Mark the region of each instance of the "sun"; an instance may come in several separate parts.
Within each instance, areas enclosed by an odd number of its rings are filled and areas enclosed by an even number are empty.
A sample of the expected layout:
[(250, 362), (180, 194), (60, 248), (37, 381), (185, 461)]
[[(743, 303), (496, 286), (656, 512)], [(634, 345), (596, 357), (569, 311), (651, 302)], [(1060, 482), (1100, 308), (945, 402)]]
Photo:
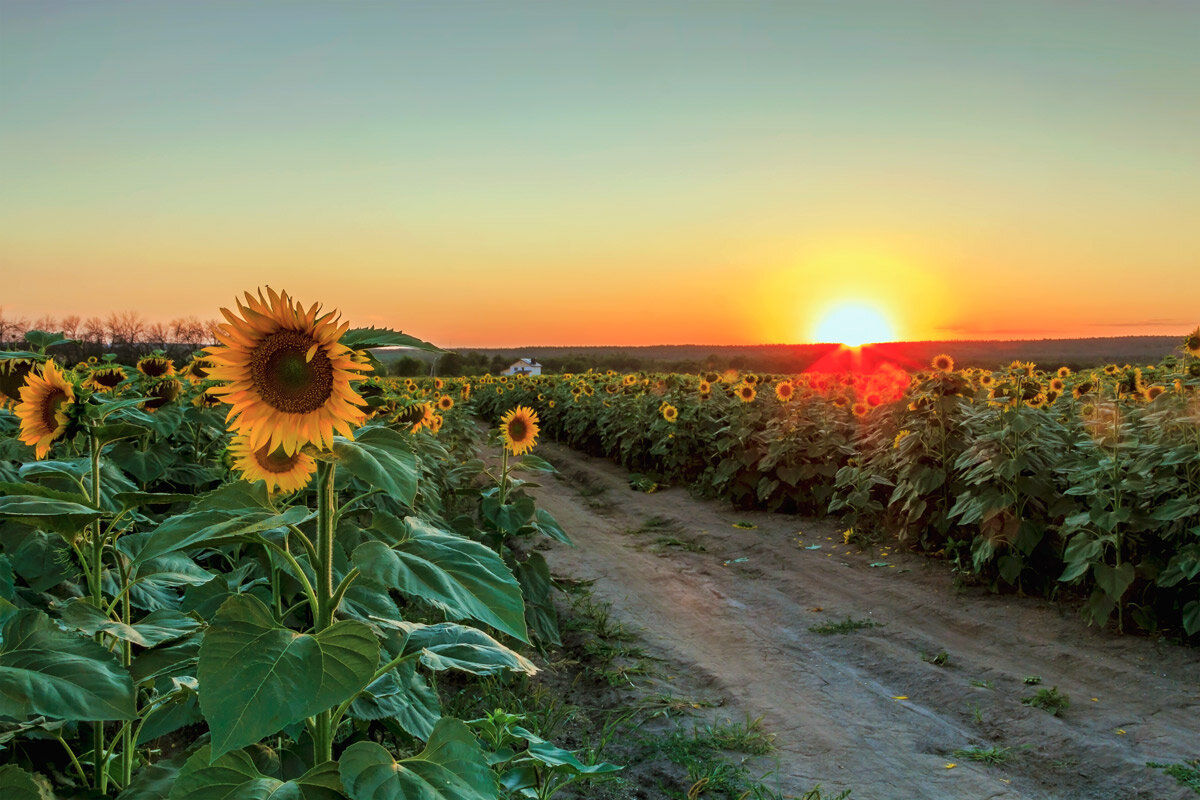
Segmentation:
[(821, 319), (816, 327), (814, 338), (817, 343), (838, 343), (852, 347), (858, 347), (865, 344), (894, 341), (896, 337), (893, 327), (884, 315), (876, 308), (867, 304), (854, 302), (841, 304), (830, 309)]

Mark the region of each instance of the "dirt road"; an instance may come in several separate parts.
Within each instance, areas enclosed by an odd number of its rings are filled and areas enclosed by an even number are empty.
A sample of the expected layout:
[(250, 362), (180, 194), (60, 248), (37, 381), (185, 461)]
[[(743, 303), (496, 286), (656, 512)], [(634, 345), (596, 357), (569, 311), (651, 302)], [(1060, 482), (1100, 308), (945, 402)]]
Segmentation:
[[(537, 449), (561, 471), (533, 492), (577, 542), (578, 548), (555, 545), (547, 555), (554, 573), (596, 580), (594, 590), (622, 621), (642, 629), (645, 646), (679, 674), (727, 696), (730, 718), (759, 717), (776, 736), (782, 789), (797, 794), (819, 782), (828, 790), (852, 789), (855, 800), (958, 798), (1009, 800), (1181, 800), (1197, 796), (1145, 762), (1177, 762), (1200, 757), (1200, 653), (1189, 648), (1087, 628), (1075, 611), (1040, 600), (956, 589), (946, 564), (882, 548), (847, 547), (835, 522), (736, 510), (721, 503), (694, 499), (683, 487), (648, 494), (630, 490), (625, 470), (548, 442)], [(1058, 718), (1021, 700), (1051, 686), (1068, 695), (1071, 705)], [(968, 746), (1010, 748), (1005, 764), (987, 765), (951, 753)], [(809, 627), (851, 618), (879, 625), (842, 635), (818, 635)], [(1037, 675), (1040, 686), (1023, 682)]]

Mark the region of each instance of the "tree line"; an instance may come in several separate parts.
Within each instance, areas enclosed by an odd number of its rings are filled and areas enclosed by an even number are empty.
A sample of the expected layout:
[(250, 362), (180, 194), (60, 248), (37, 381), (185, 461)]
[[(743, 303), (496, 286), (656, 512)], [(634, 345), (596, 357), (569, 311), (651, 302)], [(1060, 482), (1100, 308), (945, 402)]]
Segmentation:
[(48, 315), (33, 319), (13, 316), (0, 307), (0, 349), (23, 349), (27, 348), (26, 333), (33, 330), (62, 334), (77, 341), (55, 347), (55, 353), (65, 359), (78, 361), (111, 353), (124, 363), (129, 363), (153, 351), (160, 351), (175, 359), (185, 359), (196, 350), (215, 343), (212, 331), (217, 322), (213, 320), (201, 320), (193, 316), (176, 318), (166, 322), (151, 322), (137, 311), (116, 311), (104, 316), (69, 315), (58, 317)]

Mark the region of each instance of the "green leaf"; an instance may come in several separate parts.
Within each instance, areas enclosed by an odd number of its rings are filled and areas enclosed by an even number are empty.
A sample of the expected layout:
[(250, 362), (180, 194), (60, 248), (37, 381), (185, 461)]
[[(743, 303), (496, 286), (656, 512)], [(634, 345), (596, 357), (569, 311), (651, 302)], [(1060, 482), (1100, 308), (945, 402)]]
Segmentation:
[(213, 760), (211, 748), (205, 747), (199, 750), (184, 764), (174, 785), (167, 796), (168, 800), (344, 800), (336, 762), (326, 762), (311, 769), (298, 778), (284, 782), (261, 773), (257, 768), (251, 755), (243, 751), (227, 753)]
[(0, 792), (6, 800), (53, 800), (54, 794), (47, 780), (42, 776), (29, 773), (17, 766), (11, 764), (0, 767)]
[(603, 774), (621, 771), (623, 767), (605, 762), (589, 765), (583, 764), (573, 752), (557, 747), (520, 726), (514, 726), (512, 732), (528, 741), (528, 756), (549, 767), (565, 767), (568, 772), (578, 774)]
[(437, 693), (417, 670), (413, 662), (404, 662), (370, 684), (357, 696), (348, 709), (349, 716), (361, 720), (375, 720), (392, 718), (408, 733), (422, 740), (428, 739), (442, 714), (440, 703)]
[(511, 469), (520, 469), (540, 472), (555, 473), (558, 471), (551, 463), (540, 457), (532, 454), (526, 454), (511, 464)]
[(315, 513), (302, 506), (295, 506), (279, 514), (243, 509), (231, 511), (224, 510), (198, 511), (172, 517), (157, 527), (145, 541), (140, 551), (135, 556), (130, 567), (135, 567), (151, 559), (202, 544), (210, 546), (218, 542), (227, 542), (233, 539), (284, 527), (290, 524), (299, 524), (315, 517)]
[(1112, 600), (1119, 600), (1135, 578), (1135, 568), (1131, 563), (1126, 562), (1116, 567), (1112, 567), (1106, 564), (1098, 563), (1093, 566), (1093, 573), (1097, 584)]
[(72, 503), (89, 503), (88, 498), (80, 491), (62, 491), (36, 484), (25, 482), (20, 483), (4, 482), (0, 484), (0, 495), (17, 495), (34, 496), (65, 501)]
[(44, 354), (50, 347), (63, 344), (78, 342), (79, 340), (66, 336), (64, 332), (51, 332), (39, 330), (29, 330), (24, 334), (25, 341), (33, 348)]
[(135, 718), (134, 689), (129, 672), (119, 663), (114, 655), (98, 644), (79, 635), (62, 631), (41, 611), (25, 610), (12, 617), (3, 627), (3, 643), (0, 647), (0, 714), (18, 719), (39, 715), (66, 720), (126, 720)]
[(234, 595), (221, 606), (201, 644), (198, 674), (202, 709), (211, 731), (215, 757), (249, 744), (352, 697), (370, 681), (378, 664), (379, 644), (368, 626), (353, 620), (341, 621), (314, 635), (300, 634), (277, 624), (265, 604), (248, 595)]
[(126, 624), (112, 620), (100, 610), (85, 600), (77, 598), (62, 606), (60, 612), (61, 618), (67, 626), (93, 636), (101, 632), (144, 647), (153, 647), (162, 643), (186, 637), (202, 627), (200, 622), (178, 611), (167, 609), (155, 610), (135, 624)]
[(368, 427), (360, 430), (355, 439), (334, 436), (333, 454), (339, 466), (372, 487), (383, 491), (406, 506), (412, 506), (416, 497), (418, 474), (417, 458), (407, 436), (385, 427)]
[(447, 351), (430, 343), (398, 331), (371, 327), (353, 329), (349, 330), (340, 338), (339, 342), (350, 349), (359, 350), (384, 347), (401, 347), (417, 349), (434, 353), (443, 353)]
[(356, 567), (369, 578), (437, 605), (453, 619), (474, 618), (527, 642), (523, 602), (519, 584), (496, 553), (480, 543), (438, 530), (410, 516), (405, 521), (412, 536), (391, 549), (381, 542), (366, 542), (355, 549), (352, 558)]
[(423, 624), (404, 621), (376, 620), (388, 627), (401, 631), (404, 637), (403, 655), (421, 652), (420, 661), (434, 671), (455, 669), (476, 674), (493, 674), (506, 670), (534, 674), (539, 670), (532, 662), (478, 629), (454, 623)]
[(539, 508), (536, 513), (533, 525), (537, 530), (555, 540), (573, 546), (573, 542), (551, 514), (547, 510)]
[(498, 796), (498, 787), (477, 740), (464, 723), (452, 718), (443, 718), (433, 731), (424, 750), (419, 755), (397, 762), (385, 748), (372, 742), (357, 742), (344, 750), (338, 768), (346, 791), (353, 800), (493, 800)]
[(107, 513), (76, 502), (28, 495), (10, 495), (0, 497), (0, 519), (7, 519), (36, 528), (53, 530), (67, 537), (71, 537), (94, 520), (104, 517)]
[(1182, 608), (1182, 620), (1186, 634), (1190, 636), (1200, 633), (1200, 600), (1191, 600)]

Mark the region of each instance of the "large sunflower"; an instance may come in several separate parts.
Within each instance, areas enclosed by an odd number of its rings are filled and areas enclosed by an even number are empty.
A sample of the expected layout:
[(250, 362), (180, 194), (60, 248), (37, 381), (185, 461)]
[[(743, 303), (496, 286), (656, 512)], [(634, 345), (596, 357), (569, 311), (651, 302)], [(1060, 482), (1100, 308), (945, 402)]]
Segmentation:
[(282, 448), (254, 447), (246, 433), (237, 433), (228, 447), (233, 459), (233, 469), (241, 473), (243, 479), (252, 482), (264, 479), (270, 492), (294, 492), (307, 486), (316, 470), (316, 462), (313, 457), (299, 450), (288, 455)]
[(775, 388), (775, 393), (778, 400), (785, 403), (791, 400), (795, 392), (794, 384), (789, 381), (784, 380), (779, 382)]
[(754, 385), (748, 383), (744, 383), (736, 388), (735, 393), (739, 400), (744, 403), (749, 403), (755, 400), (757, 393)]
[(520, 456), (532, 449), (539, 431), (538, 423), (540, 419), (533, 409), (525, 406), (518, 406), (505, 413), (501, 418), (501, 433), (504, 445), (513, 455)]
[(942, 372), (952, 372), (954, 369), (954, 362), (952, 357), (946, 354), (939, 354), (932, 359), (931, 366), (936, 370)]
[(250, 446), (272, 452), (279, 448), (291, 456), (308, 442), (329, 449), (336, 432), (348, 437), (365, 421), (364, 401), (350, 385), (366, 367), (353, 360), (353, 352), (338, 342), (349, 326), (334, 312), (319, 315), (319, 303), (306, 310), (286, 293), (279, 294), (267, 287), (267, 297), (245, 294), (246, 304), (238, 300), (239, 317), (227, 309), (221, 311), (229, 323), (217, 325), (213, 332), (220, 344), (205, 351), (212, 364), (209, 376), (226, 384), (214, 390), (232, 407), (227, 416), (231, 428), (248, 434)]
[(74, 387), (58, 369), (53, 361), (46, 361), (39, 374), (31, 372), (27, 375), (26, 382), (19, 392), (21, 401), (15, 409), (20, 421), (19, 440), (35, 448), (36, 459), (42, 459), (49, 453), (52, 443), (66, 431), (69, 420), (67, 411), (75, 399)]

